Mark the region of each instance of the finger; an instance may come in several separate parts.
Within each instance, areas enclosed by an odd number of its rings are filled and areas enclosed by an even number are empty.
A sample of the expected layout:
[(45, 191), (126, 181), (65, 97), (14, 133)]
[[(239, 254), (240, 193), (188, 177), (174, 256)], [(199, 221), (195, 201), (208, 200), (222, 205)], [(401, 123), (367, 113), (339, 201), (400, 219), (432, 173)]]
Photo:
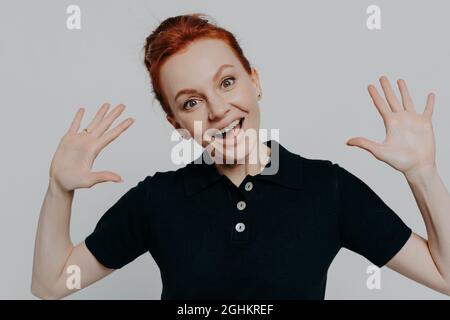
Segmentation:
[(404, 109), (413, 112), (415, 112), (415, 108), (411, 97), (405, 81), (403, 79), (399, 79), (397, 82), (400, 92)]
[(433, 93), (429, 93), (427, 97), (427, 100), (425, 108), (423, 112), (423, 115), (428, 117), (431, 118), (434, 110), (435, 98), (435, 94)]
[(95, 116), (86, 128), (90, 131), (93, 131), (103, 118), (110, 106), (110, 103), (104, 103), (99, 109), (96, 114)]
[(127, 129), (134, 123), (135, 119), (131, 118), (127, 118), (127, 119), (123, 121), (115, 127), (107, 132), (101, 136), (99, 146), (100, 150), (107, 146), (110, 143), (114, 140), (123, 132)]
[(72, 121), (68, 131), (70, 132), (77, 133), (79, 129), (80, 125), (85, 109), (82, 107), (80, 108), (79, 108), (73, 120)]
[(346, 143), (346, 144), (350, 146), (355, 146), (363, 149), (369, 152), (378, 159), (380, 159), (381, 150), (382, 148), (382, 144), (378, 143), (362, 137), (357, 137), (349, 139)]
[(112, 182), (121, 182), (123, 181), (121, 177), (117, 174), (113, 172), (109, 171), (100, 171), (96, 172), (92, 172), (89, 178), (89, 182), (90, 186), (92, 186), (98, 183), (107, 182), (111, 181)]
[(381, 76), (379, 80), (385, 95), (386, 99), (387, 100), (390, 107), (393, 112), (397, 112), (402, 111), (403, 108), (401, 106), (391, 86), (387, 77), (385, 76)]
[(111, 125), (117, 117), (119, 117), (125, 108), (125, 105), (121, 104), (119, 104), (105, 117), (101, 120), (97, 127), (92, 130), (92, 133), (97, 136), (101, 136)]
[(391, 110), (390, 109), (383, 98), (382, 98), (378, 92), (378, 91), (374, 85), (369, 85), (368, 88), (369, 94), (371, 97), (373, 102), (383, 119), (384, 119)]

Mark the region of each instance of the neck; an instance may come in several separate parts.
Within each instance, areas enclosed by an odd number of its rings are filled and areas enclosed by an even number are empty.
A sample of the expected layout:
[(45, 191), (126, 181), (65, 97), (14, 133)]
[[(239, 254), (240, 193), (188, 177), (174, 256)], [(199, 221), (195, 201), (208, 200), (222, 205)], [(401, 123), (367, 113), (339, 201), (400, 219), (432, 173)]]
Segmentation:
[[(220, 174), (225, 175), (238, 187), (247, 175), (256, 175), (260, 173), (264, 168), (270, 159), (271, 150), (268, 146), (263, 143), (259, 141), (257, 145), (249, 153), (244, 159), (244, 163), (230, 164), (215, 164), (217, 169)], [(256, 159), (258, 160), (256, 162), (251, 160)]]

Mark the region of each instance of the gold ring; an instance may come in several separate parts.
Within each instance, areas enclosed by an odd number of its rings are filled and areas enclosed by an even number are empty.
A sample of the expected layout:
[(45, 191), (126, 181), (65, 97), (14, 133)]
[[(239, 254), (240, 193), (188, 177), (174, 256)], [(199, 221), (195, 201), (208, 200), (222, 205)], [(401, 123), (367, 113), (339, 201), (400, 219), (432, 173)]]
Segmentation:
[(89, 130), (86, 128), (84, 128), (83, 131), (85, 133), (89, 133)]

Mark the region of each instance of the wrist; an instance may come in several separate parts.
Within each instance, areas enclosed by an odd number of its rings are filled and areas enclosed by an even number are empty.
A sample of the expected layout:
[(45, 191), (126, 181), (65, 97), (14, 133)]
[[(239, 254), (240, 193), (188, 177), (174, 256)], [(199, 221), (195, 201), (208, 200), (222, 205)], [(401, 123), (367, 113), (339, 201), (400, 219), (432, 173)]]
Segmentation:
[(438, 175), (437, 168), (435, 164), (426, 164), (428, 165), (423, 165), (412, 168), (404, 172), (403, 173), (408, 182), (411, 183), (416, 184), (421, 183), (425, 183), (429, 181)]
[(49, 182), (48, 189), (51, 194), (57, 196), (69, 196), (73, 194), (73, 190), (67, 190), (63, 188), (60, 184), (53, 176), (49, 176)]

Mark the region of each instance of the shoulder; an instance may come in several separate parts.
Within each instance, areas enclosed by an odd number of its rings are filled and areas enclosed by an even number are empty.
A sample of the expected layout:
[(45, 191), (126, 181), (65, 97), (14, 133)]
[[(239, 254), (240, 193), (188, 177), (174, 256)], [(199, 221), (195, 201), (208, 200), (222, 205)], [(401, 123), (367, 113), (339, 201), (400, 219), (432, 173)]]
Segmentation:
[(334, 166), (338, 165), (333, 160), (320, 158), (305, 157), (299, 155), (300, 160), (304, 169), (314, 173), (320, 173), (332, 170), (334, 170)]
[[(276, 154), (272, 153), (276, 160), (278, 155), (280, 165), (278, 175), (283, 182), (297, 186), (302, 187), (306, 190), (316, 191), (324, 191), (322, 190), (333, 184), (336, 176), (335, 171), (337, 164), (332, 160), (301, 154), (277, 142), (271, 141), (271, 147)], [(294, 183), (290, 182), (294, 180)]]
[(304, 182), (310, 185), (314, 186), (323, 187), (325, 182), (330, 185), (335, 183), (337, 176), (336, 171), (339, 166), (337, 163), (329, 159), (309, 157), (300, 156), (302, 164), (302, 170)]
[(301, 156), (303, 171), (302, 169), (304, 183), (313, 190), (319, 190), (323, 192), (326, 189), (337, 193), (339, 198), (343, 195), (351, 194), (355, 197), (370, 196), (375, 196), (375, 195), (371, 188), (358, 174), (339, 163), (329, 159), (306, 157)]
[(290, 151), (288, 151), (290, 155), (289, 157), (291, 162), (296, 163), (296, 167), (301, 167), (301, 172), (303, 183), (306, 183), (308, 185), (323, 185), (324, 182), (331, 182), (335, 180), (337, 171), (340, 166), (333, 159), (329, 159), (311, 156), (308, 156)]
[(169, 192), (173, 195), (177, 190), (177, 188), (183, 186), (183, 178), (185, 173), (187, 169), (187, 165), (182, 167), (174, 170), (161, 171), (157, 171), (150, 175), (148, 175), (139, 182), (148, 192), (160, 194)]
[(296, 166), (300, 165), (304, 171), (313, 171), (313, 173), (320, 173), (330, 169), (336, 163), (329, 159), (319, 158), (312, 156), (307, 156), (303, 154), (297, 152), (293, 150), (289, 147), (287, 147), (279, 143), (273, 145), (275, 146), (278, 145), (280, 150), (280, 155), (282, 159), (286, 159), (286, 165), (292, 165)]

